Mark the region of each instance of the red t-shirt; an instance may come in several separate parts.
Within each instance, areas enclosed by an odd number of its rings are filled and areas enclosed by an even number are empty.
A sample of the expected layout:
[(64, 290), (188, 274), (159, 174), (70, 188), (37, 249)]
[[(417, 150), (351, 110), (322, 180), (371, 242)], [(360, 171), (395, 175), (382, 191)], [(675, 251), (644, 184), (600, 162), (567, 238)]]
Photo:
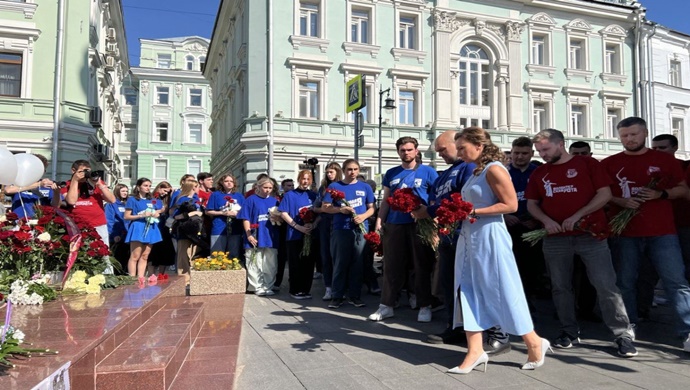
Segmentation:
[[(608, 186), (612, 183), (602, 170), (598, 161), (588, 156), (574, 156), (571, 160), (563, 164), (554, 164), (548, 163), (538, 167), (530, 177), (525, 193), (525, 198), (538, 201), (543, 212), (556, 222), (560, 224), (590, 202), (596, 194), (597, 190)], [(606, 216), (602, 208), (592, 213), (592, 222), (606, 223)], [(581, 235), (587, 233), (579, 231), (571, 231), (557, 234), (553, 236)]]
[[(690, 227), (690, 201), (684, 198), (672, 200), (672, 203), (674, 215), (674, 219), (676, 227)], [(686, 183), (690, 183), (690, 166), (688, 165), (688, 161), (677, 159), (677, 163), (678, 162), (685, 173), (685, 179)]]
[[(634, 196), (643, 188), (649, 185), (654, 176), (660, 178), (660, 182), (653, 188), (660, 190), (666, 190), (674, 187), (684, 180), (684, 175), (680, 165), (673, 155), (650, 149), (640, 155), (629, 155), (622, 152), (606, 158), (602, 161), (602, 165), (613, 182), (611, 188), (614, 197), (628, 198)], [(640, 207), (638, 214), (631, 220), (621, 235), (628, 237), (652, 237), (677, 233), (674, 222), (672, 204), (671, 200), (657, 199), (644, 202)], [(611, 218), (621, 210), (620, 206), (612, 205), (610, 211)]]
[(207, 191), (199, 190), (197, 194), (200, 201), (202, 207), (206, 207), (206, 204), (207, 206), (209, 200), (212, 193), (211, 191), (205, 192)]
[[(67, 210), (71, 212), (75, 218), (93, 227), (95, 227), (107, 224), (104, 208), (102, 192), (98, 187), (94, 188), (86, 183), (79, 183), (79, 195), (77, 201), (74, 206), (67, 206)], [(67, 181), (65, 187), (60, 190), (63, 197), (67, 194), (71, 181)]]

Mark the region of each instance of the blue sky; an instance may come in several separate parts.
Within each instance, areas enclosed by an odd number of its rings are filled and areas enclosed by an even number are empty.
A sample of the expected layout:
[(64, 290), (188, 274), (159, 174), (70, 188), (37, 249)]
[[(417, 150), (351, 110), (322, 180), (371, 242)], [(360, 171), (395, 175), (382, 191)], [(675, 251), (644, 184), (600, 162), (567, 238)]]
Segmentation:
[[(136, 67), (139, 63), (139, 38), (164, 38), (195, 35), (210, 38), (220, 0), (122, 0), (124, 11), (131, 65)], [(690, 27), (686, 22), (690, 9), (690, 0), (642, 0), (643, 5), (647, 8), (648, 19), (690, 35)], [(291, 0), (273, 0), (277, 1), (293, 1)]]

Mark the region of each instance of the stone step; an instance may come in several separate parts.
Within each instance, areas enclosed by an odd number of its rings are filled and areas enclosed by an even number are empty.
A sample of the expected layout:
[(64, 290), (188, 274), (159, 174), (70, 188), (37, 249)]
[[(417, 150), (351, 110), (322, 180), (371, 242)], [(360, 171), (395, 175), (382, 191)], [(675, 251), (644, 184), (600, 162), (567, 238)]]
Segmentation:
[(132, 333), (106, 357), (96, 365), (96, 389), (100, 390), (121, 389), (125, 388), (168, 389), (183, 363), (204, 322), (203, 302), (190, 302), (186, 297), (163, 297), (158, 300), (162, 306), (155, 314)]

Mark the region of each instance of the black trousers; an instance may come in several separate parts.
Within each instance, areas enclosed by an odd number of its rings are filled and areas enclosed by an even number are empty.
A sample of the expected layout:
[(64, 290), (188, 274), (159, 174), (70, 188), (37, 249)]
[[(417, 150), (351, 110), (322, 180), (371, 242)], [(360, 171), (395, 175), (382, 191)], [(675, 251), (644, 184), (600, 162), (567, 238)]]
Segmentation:
[(286, 241), (289, 277), (289, 290), (290, 294), (305, 293), (310, 293), (312, 285), (315, 260), (317, 253), (312, 249), (308, 256), (300, 256), (303, 248), (303, 239)]
[(393, 307), (398, 299), (399, 293), (407, 281), (408, 268), (411, 264), (414, 269), (414, 291), (417, 297), (418, 308), (432, 305), (433, 299), (431, 292), (431, 277), (435, 264), (435, 253), (431, 247), (423, 244), (416, 232), (416, 224), (394, 224), (386, 223), (383, 237), (384, 253), (384, 266), (382, 295), (381, 304)]
[(279, 226), (279, 244), (277, 258), (277, 265), (276, 280), (274, 286), (279, 287), (282, 285), (284, 274), (285, 267), (288, 259), (286, 241), (287, 227), (288, 226), (284, 223)]

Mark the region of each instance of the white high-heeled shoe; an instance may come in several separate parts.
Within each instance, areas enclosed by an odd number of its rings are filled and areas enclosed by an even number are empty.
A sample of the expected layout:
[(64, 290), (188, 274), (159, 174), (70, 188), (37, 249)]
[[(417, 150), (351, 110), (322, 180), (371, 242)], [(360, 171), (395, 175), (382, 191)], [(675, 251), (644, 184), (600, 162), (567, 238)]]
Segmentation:
[(479, 356), (475, 362), (469, 367), (464, 369), (459, 368), (458, 366), (448, 369), (446, 373), (459, 374), (467, 374), (471, 372), (476, 367), (481, 364), (484, 364), (483, 372), (486, 372), (487, 367), (489, 358), (485, 351), (483, 354)]
[(523, 370), (534, 370), (540, 367), (544, 364), (546, 352), (549, 351), (553, 353), (550, 343), (548, 340), (541, 338), (541, 359), (535, 362), (531, 362), (529, 361), (520, 368)]

